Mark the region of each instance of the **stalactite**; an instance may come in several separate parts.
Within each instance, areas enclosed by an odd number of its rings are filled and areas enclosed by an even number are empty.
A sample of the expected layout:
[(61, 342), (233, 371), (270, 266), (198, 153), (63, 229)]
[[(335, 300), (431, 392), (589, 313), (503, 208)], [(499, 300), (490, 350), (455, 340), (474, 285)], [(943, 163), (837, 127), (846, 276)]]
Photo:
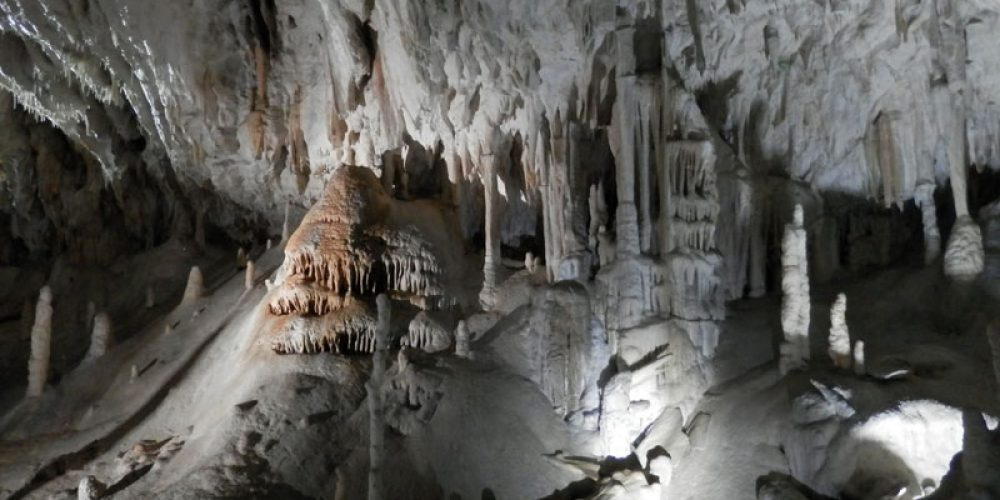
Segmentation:
[(378, 323), (375, 333), (375, 339), (372, 374), (367, 384), (370, 422), (369, 437), (369, 459), (368, 500), (381, 500), (384, 496), (383, 488), (384, 430), (385, 426), (381, 393), (385, 372), (387, 351), (390, 337), (390, 302), (388, 296), (381, 293), (376, 300), (378, 315)]
[(847, 299), (845, 293), (839, 293), (831, 308), (831, 325), (828, 340), (828, 354), (835, 367), (846, 370), (850, 368), (851, 364), (851, 345), (846, 318)]
[(915, 192), (915, 199), (916, 203), (921, 210), (923, 225), (923, 230), (925, 246), (925, 264), (929, 265), (935, 261), (940, 256), (941, 250), (941, 243), (940, 232), (937, 223), (936, 206), (934, 198), (934, 192), (936, 185), (932, 182), (926, 182), (918, 185)]
[(103, 356), (114, 341), (112, 333), (111, 320), (108, 314), (102, 311), (96, 314), (94, 318), (90, 347), (85, 359), (95, 359)]
[(810, 357), (809, 340), (810, 304), (806, 231), (804, 227), (804, 215), (801, 205), (796, 205), (793, 215), (793, 221), (786, 226), (782, 244), (782, 289), (783, 293), (781, 319), (784, 341), (781, 345), (781, 353), (779, 367), (782, 374), (805, 367)]
[(882, 112), (875, 121), (875, 125), (877, 136), (877, 159), (879, 166), (883, 191), (883, 202), (885, 207), (890, 207), (896, 202), (895, 177), (896, 166), (898, 153), (897, 153), (891, 118), (886, 112)]
[(27, 397), (38, 397), (43, 393), (48, 376), (51, 344), (53, 305), (51, 288), (47, 285), (41, 288), (35, 312), (35, 320), (31, 332), (31, 353), (29, 361), (29, 371), (27, 393)]
[(202, 273), (199, 266), (193, 266), (190, 270), (187, 283), (181, 303), (182, 307), (192, 304), (202, 297), (204, 293)]

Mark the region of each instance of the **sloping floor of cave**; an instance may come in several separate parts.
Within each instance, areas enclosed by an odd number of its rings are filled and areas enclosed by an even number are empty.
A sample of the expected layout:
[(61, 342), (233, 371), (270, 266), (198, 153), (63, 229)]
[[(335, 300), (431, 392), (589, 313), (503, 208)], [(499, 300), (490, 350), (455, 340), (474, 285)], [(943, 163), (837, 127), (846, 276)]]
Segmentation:
[[(73, 494), (82, 476), (96, 474), (111, 482), (116, 498), (140, 498), (155, 494), (176, 497), (228, 494), (281, 498), (312, 497), (360, 498), (365, 494), (368, 414), (360, 379), (371, 364), (364, 356), (280, 356), (253, 354), (266, 278), (282, 263), (278, 246), (257, 256), (258, 276), (255, 288), (245, 291), (242, 274), (227, 257), (205, 264), (209, 294), (193, 305), (141, 313), (141, 325), (99, 365), (85, 364), (66, 374), (40, 401), (18, 402), (23, 386), (4, 386), (0, 486), (5, 496), (39, 498)], [(982, 333), (990, 312), (1000, 306), (1000, 223), (986, 223), (987, 271), (975, 284), (956, 284), (945, 279), (938, 267), (914, 265), (910, 260), (858, 277), (817, 285), (812, 294), (812, 361), (807, 371), (780, 378), (773, 357), (780, 334), (778, 295), (732, 302), (713, 364), (714, 382), (684, 426), (686, 445), (678, 456), (668, 498), (748, 498), (758, 477), (773, 472), (791, 473), (787, 447), (793, 422), (792, 401), (818, 383), (850, 391), (855, 421), (863, 421), (908, 401), (930, 400), (960, 408), (972, 407), (1000, 415), (990, 371), (990, 350)], [(555, 491), (587, 491), (587, 466), (554, 455), (587, 455), (594, 437), (576, 433), (556, 416), (534, 384), (489, 360), (461, 360), (449, 355), (413, 355), (408, 362), (429, 373), (439, 398), (434, 415), (408, 435), (390, 432), (387, 491), (391, 498), (473, 498), (494, 493), (497, 498), (545, 497)], [(839, 291), (849, 295), (848, 321), (852, 337), (865, 340), (868, 375), (862, 377), (833, 368), (825, 353), (829, 306)], [(509, 328), (502, 320), (474, 348)], [(300, 445), (315, 451), (310, 457), (293, 454)], [(177, 263), (153, 259), (158, 266), (178, 269)], [(390, 374), (400, 368), (399, 360), (390, 360)], [(904, 377), (886, 376), (902, 368)], [(423, 383), (403, 377), (398, 383)]]

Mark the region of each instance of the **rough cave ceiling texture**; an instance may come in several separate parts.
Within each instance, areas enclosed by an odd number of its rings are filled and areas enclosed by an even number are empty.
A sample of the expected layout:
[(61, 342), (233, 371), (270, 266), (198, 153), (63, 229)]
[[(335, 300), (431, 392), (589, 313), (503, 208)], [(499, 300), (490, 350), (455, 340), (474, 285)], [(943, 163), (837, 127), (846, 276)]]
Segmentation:
[[(125, 0), (0, 0), (0, 84), (29, 114), (56, 125), (78, 154), (101, 168), (111, 202), (129, 228), (166, 226), (171, 216), (151, 203), (128, 199), (142, 181), (128, 178), (130, 168), (159, 181), (141, 193), (150, 201), (165, 190), (186, 192), (195, 212), (207, 212), (212, 223), (240, 235), (247, 220), (263, 216), (276, 228), (286, 200), (306, 208), (318, 198), (334, 167), (346, 163), (377, 167), (397, 158), (412, 179), (420, 179), (443, 160), (451, 180), (477, 178), (484, 154), (514, 155), (526, 173), (512, 189), (530, 192), (538, 182), (539, 159), (550, 149), (554, 126), (572, 122), (589, 131), (615, 125), (616, 20), (625, 9), (635, 21), (636, 73), (667, 73), (670, 84), (661, 99), (684, 101), (735, 154), (719, 156), (724, 170), (791, 177), (817, 188), (895, 201), (910, 199), (920, 180), (947, 179), (949, 138), (965, 119), (969, 159), (977, 165), (1000, 166), (999, 140), (1000, 54), (993, 49), (1000, 10), (995, 1), (729, 0), (634, 2), (546, 0), (492, 1), (349, 1), (273, 0), (136, 2)], [(23, 137), (26, 119), (4, 105), (4, 195), (21, 201), (28, 183), (17, 167), (32, 161)], [(23, 240), (40, 239), (25, 227), (37, 214), (28, 202), (12, 204)], [(507, 231), (533, 232), (530, 215)], [(879, 161), (880, 150), (891, 150), (890, 161)], [(59, 219), (47, 205), (48, 219)]]

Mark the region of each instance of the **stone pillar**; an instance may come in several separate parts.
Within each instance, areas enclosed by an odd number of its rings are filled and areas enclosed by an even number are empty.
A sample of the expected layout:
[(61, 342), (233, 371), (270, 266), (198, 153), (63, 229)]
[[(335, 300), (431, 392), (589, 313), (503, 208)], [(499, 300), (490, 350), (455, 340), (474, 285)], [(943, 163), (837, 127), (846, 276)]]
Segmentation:
[(639, 84), (635, 73), (636, 67), (635, 54), (633, 45), (635, 29), (629, 22), (619, 26), (616, 32), (618, 62), (616, 79), (618, 96), (615, 109), (619, 138), (616, 154), (616, 182), (618, 205), (615, 216), (616, 222), (616, 255), (620, 258), (639, 254), (640, 242), (638, 223), (638, 214), (635, 202), (635, 180), (637, 139), (640, 132), (637, 119), (641, 114), (641, 107), (649, 104), (641, 101), (638, 90)]
[(781, 324), (784, 337), (784, 341), (781, 345), (779, 369), (783, 375), (794, 369), (804, 368), (810, 358), (809, 335), (810, 311), (810, 296), (808, 274), (807, 241), (804, 225), (804, 214), (801, 205), (795, 205), (792, 223), (786, 225), (782, 245), (782, 288), (783, 294), (781, 316)]
[(496, 304), (497, 273), (501, 257), (499, 194), (497, 188), (496, 157), (491, 153), (482, 155), (482, 178), (484, 187), (485, 205), (485, 251), (483, 273), (483, 286), (479, 297), (481, 306), (485, 310), (491, 310)]
[(47, 285), (41, 288), (35, 312), (35, 320), (31, 332), (31, 352), (29, 362), (29, 371), (28, 384), (26, 397), (38, 397), (43, 393), (47, 379), (50, 359), (51, 339), (51, 325), (53, 312), (51, 288)]

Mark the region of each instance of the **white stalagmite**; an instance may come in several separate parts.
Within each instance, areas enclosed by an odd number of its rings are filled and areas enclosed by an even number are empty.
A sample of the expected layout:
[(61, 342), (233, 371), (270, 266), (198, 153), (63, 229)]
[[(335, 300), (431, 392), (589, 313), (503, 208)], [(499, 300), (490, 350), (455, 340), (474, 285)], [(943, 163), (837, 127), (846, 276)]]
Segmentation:
[(187, 283), (181, 303), (181, 306), (189, 305), (201, 298), (204, 292), (203, 287), (203, 276), (199, 266), (193, 266), (190, 271)]
[(269, 237), (266, 241), (266, 248), (265, 246), (266, 251), (267, 251), (271, 250), (272, 246), (272, 241)]
[(534, 274), (536, 270), (534, 257), (532, 252), (527, 252), (525, 255), (524, 265), (528, 273)]
[(839, 293), (831, 308), (831, 324), (828, 342), (829, 342), (828, 353), (835, 367), (846, 370), (851, 368), (851, 345), (846, 318), (847, 299), (845, 293)]
[(42, 394), (47, 380), (50, 359), (51, 339), (51, 327), (53, 310), (52, 303), (52, 293), (50, 288), (47, 284), (41, 288), (37, 305), (35, 311), (35, 320), (31, 332), (31, 353), (29, 361), (29, 371), (27, 397), (37, 397)]
[(460, 357), (469, 358), (471, 353), (470, 350), (470, 344), (469, 331), (465, 320), (460, 320), (456, 328), (454, 336), (455, 336), (455, 354)]
[(937, 259), (941, 252), (941, 241), (940, 232), (937, 224), (936, 207), (934, 196), (935, 184), (932, 182), (926, 182), (918, 185), (915, 192), (915, 201), (922, 213), (923, 229), (925, 248), (925, 264), (930, 264)]
[(245, 277), (245, 289), (249, 290), (253, 288), (254, 284), (255, 265), (253, 260), (246, 260)]
[(104, 484), (99, 481), (92, 475), (89, 475), (82, 478), (79, 483), (77, 491), (77, 500), (96, 500), (102, 497), (106, 488)]
[(946, 276), (958, 281), (972, 281), (984, 270), (984, 249), (980, 227), (969, 215), (958, 217), (951, 233), (944, 256), (944, 272)]
[(861, 375), (865, 375), (865, 365), (864, 342), (860, 340), (854, 342), (853, 357), (853, 369), (856, 374)]
[(383, 496), (383, 489), (382, 466), (384, 456), (384, 411), (381, 398), (381, 390), (385, 373), (386, 359), (389, 339), (390, 317), (391, 312), (389, 297), (385, 294), (380, 294), (376, 300), (378, 321), (375, 333), (375, 345), (371, 378), (367, 383), (370, 423), (368, 500), (381, 500)]
[(805, 367), (810, 357), (809, 344), (810, 301), (809, 288), (806, 231), (804, 227), (804, 214), (801, 205), (795, 206), (792, 223), (786, 225), (782, 245), (782, 287), (783, 295), (781, 317), (781, 322), (784, 340), (780, 348), (779, 370), (783, 375), (792, 370)]
[(86, 358), (87, 360), (99, 358), (104, 355), (113, 343), (112, 328), (110, 317), (106, 312), (102, 311), (95, 315), (93, 323), (91, 342)]

